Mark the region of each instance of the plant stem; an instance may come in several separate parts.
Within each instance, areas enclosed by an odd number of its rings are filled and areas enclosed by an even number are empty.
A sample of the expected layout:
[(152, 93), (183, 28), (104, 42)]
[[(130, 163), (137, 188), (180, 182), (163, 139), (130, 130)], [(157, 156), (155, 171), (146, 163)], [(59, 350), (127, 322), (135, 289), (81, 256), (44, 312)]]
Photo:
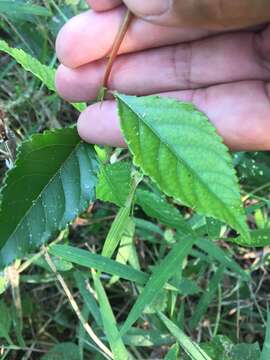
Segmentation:
[(108, 87), (108, 83), (112, 69), (114, 61), (117, 55), (121, 45), (127, 32), (132, 19), (133, 15), (130, 11), (131, 10), (127, 10), (122, 25), (121, 25), (114, 41), (114, 42), (111, 53), (109, 57), (108, 63), (106, 68), (104, 77), (103, 82), (103, 88), (107, 88)]

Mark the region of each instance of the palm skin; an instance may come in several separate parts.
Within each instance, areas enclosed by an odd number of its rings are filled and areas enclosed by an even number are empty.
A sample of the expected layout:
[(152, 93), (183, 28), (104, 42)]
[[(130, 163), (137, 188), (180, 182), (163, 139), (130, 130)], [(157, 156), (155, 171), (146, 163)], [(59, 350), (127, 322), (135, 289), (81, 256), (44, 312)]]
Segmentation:
[[(234, 19), (229, 19), (227, 25), (217, 26), (216, 22), (209, 19), (208, 26), (196, 18), (196, 24), (191, 27), (176, 26), (175, 14), (171, 17), (166, 15), (136, 17), (132, 23), (115, 62), (109, 84), (110, 88), (127, 94), (142, 95), (158, 94), (173, 97), (183, 101), (191, 101), (208, 116), (227, 145), (233, 150), (270, 150), (270, 26), (266, 23), (261, 25), (262, 15), (258, 14), (258, 22), (254, 17), (252, 10), (249, 29), (241, 23), (241, 19), (237, 18), (240, 24), (238, 30)], [(118, 0), (88, 0), (96, 11), (90, 10), (70, 20), (63, 28), (59, 34), (56, 45), (57, 54), (61, 64), (57, 70), (56, 83), (59, 94), (69, 101), (91, 101), (95, 99), (102, 81), (106, 65), (106, 59), (126, 9)], [(78, 129), (80, 136), (88, 142), (118, 146), (125, 146), (119, 127), (115, 101), (106, 99), (102, 107), (98, 104), (91, 105), (79, 116)], [(141, 0), (127, 0), (128, 5), (138, 3), (147, 4)], [(242, 15), (246, 22), (249, 17)], [(138, 16), (142, 11), (138, 6)], [(161, 25), (163, 20), (166, 26)]]

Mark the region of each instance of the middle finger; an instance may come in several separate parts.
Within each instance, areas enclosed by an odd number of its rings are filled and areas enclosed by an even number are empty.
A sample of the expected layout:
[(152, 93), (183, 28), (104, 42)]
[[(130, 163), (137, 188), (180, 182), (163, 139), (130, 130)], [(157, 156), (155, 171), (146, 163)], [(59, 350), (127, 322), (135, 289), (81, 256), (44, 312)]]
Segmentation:
[[(134, 53), (119, 56), (115, 62), (109, 84), (109, 88), (127, 94), (146, 95), (163, 92), (200, 88), (222, 83), (246, 80), (270, 80), (270, 73), (265, 64), (257, 55), (263, 53), (260, 48), (259, 35), (252, 32), (241, 32), (230, 34), (224, 34), (194, 42)], [(76, 69), (71, 69), (61, 65), (58, 70), (56, 77), (56, 83), (58, 91), (62, 97), (69, 101), (89, 101), (95, 99), (102, 81), (106, 64), (106, 60), (100, 60), (80, 67)]]

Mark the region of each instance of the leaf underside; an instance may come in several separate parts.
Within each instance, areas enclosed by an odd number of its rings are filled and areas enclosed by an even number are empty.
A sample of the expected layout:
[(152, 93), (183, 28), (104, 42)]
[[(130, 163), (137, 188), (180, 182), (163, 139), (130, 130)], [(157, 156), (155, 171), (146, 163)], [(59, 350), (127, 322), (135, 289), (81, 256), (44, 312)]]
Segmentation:
[(153, 96), (139, 98), (134, 96), (115, 94), (117, 101), (122, 131), (129, 148), (133, 155), (135, 164), (154, 180), (165, 194), (173, 197), (184, 205), (191, 207), (199, 213), (216, 218), (228, 224), (248, 239), (249, 235), (243, 211), (238, 183), (228, 150), (205, 115), (200, 112), (190, 103), (183, 103), (175, 100)]
[(94, 190), (97, 181), (98, 163), (92, 146), (82, 142), (77, 133), (76, 129), (69, 128), (58, 130), (50, 131), (32, 136), (29, 140), (25, 141), (21, 146), (14, 166), (7, 174), (2, 191), (2, 201), (0, 213), (0, 263), (0, 268), (32, 251), (41, 244), (49, 240), (57, 231), (62, 229), (80, 213), (86, 209), (90, 201), (94, 200)]

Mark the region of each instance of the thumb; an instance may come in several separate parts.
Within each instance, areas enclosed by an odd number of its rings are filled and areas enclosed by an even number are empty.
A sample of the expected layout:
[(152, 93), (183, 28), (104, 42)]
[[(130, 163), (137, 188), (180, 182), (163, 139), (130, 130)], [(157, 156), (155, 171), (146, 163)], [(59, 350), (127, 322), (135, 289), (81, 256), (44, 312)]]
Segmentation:
[(222, 29), (239, 28), (261, 24), (270, 21), (270, 1), (268, 0), (206, 0), (123, 0), (127, 7), (136, 15), (148, 21), (162, 25), (173, 26), (202, 27), (207, 28)]
[(169, 11), (171, 1), (169, 0), (123, 0), (123, 1), (130, 10), (135, 14), (140, 17), (146, 18), (149, 17), (156, 17), (163, 16), (168, 11)]

